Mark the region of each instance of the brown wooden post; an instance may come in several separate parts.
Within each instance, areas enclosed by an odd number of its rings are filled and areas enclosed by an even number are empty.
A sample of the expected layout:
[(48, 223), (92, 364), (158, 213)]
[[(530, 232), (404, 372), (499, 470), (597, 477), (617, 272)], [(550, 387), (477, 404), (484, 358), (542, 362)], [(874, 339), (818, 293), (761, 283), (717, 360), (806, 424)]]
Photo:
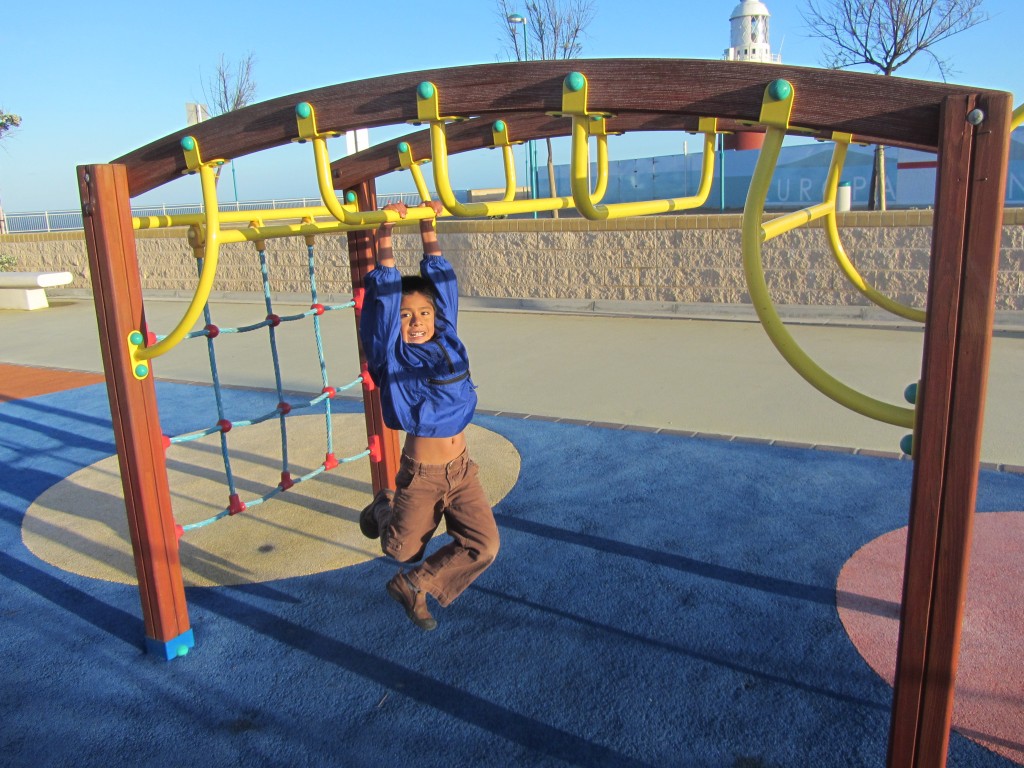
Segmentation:
[[(377, 441), (379, 446), (379, 460), (370, 462), (374, 494), (384, 488), (394, 489), (400, 454), (398, 433), (384, 425), (379, 389), (368, 390), (364, 384), (363, 392), (364, 408), (368, 441)], [(359, 295), (364, 286), (363, 277), (375, 267), (375, 243), (372, 231), (362, 230), (348, 233), (351, 280), (354, 294)], [(375, 184), (372, 179), (361, 183), (354, 189), (360, 210), (376, 210)], [(361, 368), (365, 371), (366, 359), (360, 340), (359, 345), (359, 360)], [(361, 312), (357, 305), (355, 316), (357, 335)]]
[[(941, 768), (946, 764), (977, 488), (1009, 141), (1010, 97), (1006, 94), (986, 94), (978, 98), (958, 96), (946, 98), (942, 110), (931, 269), (922, 374), (914, 448), (915, 460), (888, 760), (888, 768)], [(976, 108), (985, 118), (976, 128), (967, 116)]]
[(147, 649), (171, 659), (184, 654), (193, 646), (179, 558), (179, 550), (173, 517), (152, 371), (142, 380), (134, 378), (127, 339), (134, 330), (146, 330), (126, 171), (124, 165), (90, 165), (77, 168), (84, 226), (101, 348), (128, 521), (140, 591)]

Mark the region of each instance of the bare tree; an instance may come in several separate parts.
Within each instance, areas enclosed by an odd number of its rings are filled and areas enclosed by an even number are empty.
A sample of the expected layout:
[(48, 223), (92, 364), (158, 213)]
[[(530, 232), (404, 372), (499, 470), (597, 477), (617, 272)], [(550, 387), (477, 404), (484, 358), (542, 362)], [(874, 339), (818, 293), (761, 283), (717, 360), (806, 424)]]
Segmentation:
[[(207, 79), (203, 86), (203, 96), (212, 116), (217, 116), (240, 109), (252, 103), (256, 95), (257, 85), (254, 78), (255, 53), (250, 52), (233, 66), (222, 53), (215, 74)], [(218, 182), (223, 165), (216, 168), (216, 179)]]
[[(531, 0), (522, 4), (522, 8), (513, 0), (497, 0), (496, 9), (504, 35), (506, 54), (517, 61), (568, 59), (578, 58), (582, 51), (582, 39), (588, 26), (594, 20), (596, 0)], [(547, 138), (547, 167), (551, 196), (557, 196), (551, 138)], [(557, 218), (557, 210), (551, 214)]]
[[(936, 45), (987, 20), (988, 16), (981, 9), (984, 0), (806, 0), (801, 13), (811, 36), (825, 41), (824, 65), (834, 69), (867, 66), (889, 77), (920, 54), (936, 65), (943, 80), (953, 73), (949, 61), (938, 56), (932, 49)], [(878, 145), (876, 149), (870, 187), (869, 208), (886, 209), (885, 191), (884, 146)]]
[[(20, 126), (22, 119), (18, 114), (6, 113), (0, 106), (0, 140), (9, 131)], [(7, 231), (6, 219), (3, 211), (2, 204), (0, 204), (0, 234)], [(8, 270), (12, 264), (7, 261), (6, 257), (0, 256), (0, 259), (3, 259), (3, 263), (0, 267), (3, 270)]]
[(256, 93), (257, 85), (254, 79), (255, 56), (251, 51), (235, 65), (227, 62), (223, 53), (214, 75), (207, 79), (203, 87), (203, 93), (212, 115), (216, 116), (240, 109), (252, 103)]

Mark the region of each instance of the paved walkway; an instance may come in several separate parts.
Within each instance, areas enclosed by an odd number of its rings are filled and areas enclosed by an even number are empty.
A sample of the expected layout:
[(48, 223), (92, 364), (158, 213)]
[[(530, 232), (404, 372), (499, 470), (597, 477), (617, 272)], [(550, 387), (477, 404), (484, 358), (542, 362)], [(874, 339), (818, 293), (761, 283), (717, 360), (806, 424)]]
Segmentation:
[[(498, 412), (828, 446), (896, 454), (906, 430), (873, 421), (841, 407), (816, 391), (786, 364), (757, 322), (743, 320), (621, 317), (463, 309), (459, 329), (470, 350), (482, 409)], [(903, 405), (902, 390), (919, 376), (923, 333), (918, 330), (806, 323), (790, 326), (794, 338), (824, 369), (851, 386), (881, 400)], [(0, 311), (4, 332), (0, 361), (90, 372), (103, 371), (92, 301), (57, 298), (46, 311)], [(998, 332), (992, 350), (983, 462), (1024, 468), (1024, 406), (1024, 330)], [(264, 334), (221, 336), (220, 371), (224, 384), (254, 387), (273, 387), (272, 367)], [(289, 323), (278, 329), (285, 388), (302, 391), (319, 391), (320, 377), (312, 334), (306, 323)], [(332, 384), (346, 383), (355, 377), (355, 333), (350, 313), (341, 310), (324, 316), (325, 347)], [(209, 382), (209, 365), (204, 344), (186, 343), (155, 363), (157, 377), (186, 381)], [(264, 315), (261, 299), (250, 302), (223, 301), (213, 304), (213, 321), (224, 328), (254, 323)], [(186, 301), (161, 299), (146, 303), (151, 323), (161, 333), (169, 332), (184, 312)], [(305, 306), (279, 306), (278, 314), (301, 311)]]

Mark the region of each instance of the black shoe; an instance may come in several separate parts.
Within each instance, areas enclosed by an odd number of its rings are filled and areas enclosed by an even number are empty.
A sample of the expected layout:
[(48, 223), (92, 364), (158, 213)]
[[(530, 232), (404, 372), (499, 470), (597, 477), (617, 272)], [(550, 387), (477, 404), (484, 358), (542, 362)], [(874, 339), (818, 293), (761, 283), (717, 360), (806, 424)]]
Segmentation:
[(392, 492), (388, 489), (384, 489), (377, 493), (372, 502), (365, 508), (361, 512), (359, 518), (359, 526), (362, 534), (369, 539), (375, 539), (379, 538), (378, 509), (383, 506), (390, 506), (392, 499)]
[(404, 573), (400, 571), (387, 583), (387, 593), (404, 608), (407, 616), (420, 628), (427, 631), (433, 630), (437, 627), (437, 623), (428, 610), (426, 602), (426, 593), (421, 590), (415, 589), (407, 579)]

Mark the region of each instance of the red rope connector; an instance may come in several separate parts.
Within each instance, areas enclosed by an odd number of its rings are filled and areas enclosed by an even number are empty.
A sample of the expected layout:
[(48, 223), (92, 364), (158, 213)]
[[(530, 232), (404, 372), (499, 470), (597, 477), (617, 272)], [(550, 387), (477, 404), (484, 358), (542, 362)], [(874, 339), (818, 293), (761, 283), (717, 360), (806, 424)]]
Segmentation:
[(377, 388), (368, 369), (368, 365), (365, 361), (361, 363), (361, 372), (360, 377), (362, 380), (363, 389), (367, 392), (373, 391)]
[(245, 510), (247, 505), (242, 501), (240, 499), (237, 493), (229, 495), (229, 515), (233, 516), (234, 515)]
[(209, 339), (214, 339), (219, 336), (220, 330), (218, 326), (214, 324), (207, 324), (205, 327), (206, 334)]
[(277, 406), (279, 412), (283, 415), (287, 415), (292, 410), (292, 406), (288, 403), (284, 401), (280, 401)]
[(155, 332), (149, 331), (147, 333), (147, 346), (151, 347), (157, 344), (157, 336)]
[(336, 388), (329, 386), (325, 386), (321, 391), (322, 394), (327, 394), (329, 399), (333, 399), (336, 395)]
[(162, 445), (165, 451), (168, 450), (172, 443), (170, 436), (166, 435), (162, 435)]
[(217, 423), (222, 433), (228, 433), (232, 428), (232, 424), (229, 420), (225, 419), (220, 419)]
[(295, 485), (295, 483), (291, 476), (289, 472), (285, 471), (281, 471), (281, 480), (279, 486), (284, 492)]
[(323, 463), (325, 470), (330, 470), (337, 467), (339, 463), (334, 453), (327, 453), (325, 457), (325, 461)]
[(175, 523), (175, 531), (176, 539), (180, 541), (184, 534), (184, 528), (181, 524)]
[(280, 325), (281, 319), (277, 314), (272, 313), (267, 315), (267, 320), (272, 327), (276, 327)]
[(314, 310), (316, 315), (323, 315), (325, 311), (324, 305), (320, 303), (315, 304), (311, 305), (310, 309)]
[(365, 296), (365, 288), (360, 288), (355, 291), (353, 296), (354, 308), (357, 313), (361, 312), (363, 307)]
[(379, 435), (369, 435), (369, 441), (368, 448), (370, 452), (370, 458), (372, 462), (379, 463), (382, 459), (381, 441)]

